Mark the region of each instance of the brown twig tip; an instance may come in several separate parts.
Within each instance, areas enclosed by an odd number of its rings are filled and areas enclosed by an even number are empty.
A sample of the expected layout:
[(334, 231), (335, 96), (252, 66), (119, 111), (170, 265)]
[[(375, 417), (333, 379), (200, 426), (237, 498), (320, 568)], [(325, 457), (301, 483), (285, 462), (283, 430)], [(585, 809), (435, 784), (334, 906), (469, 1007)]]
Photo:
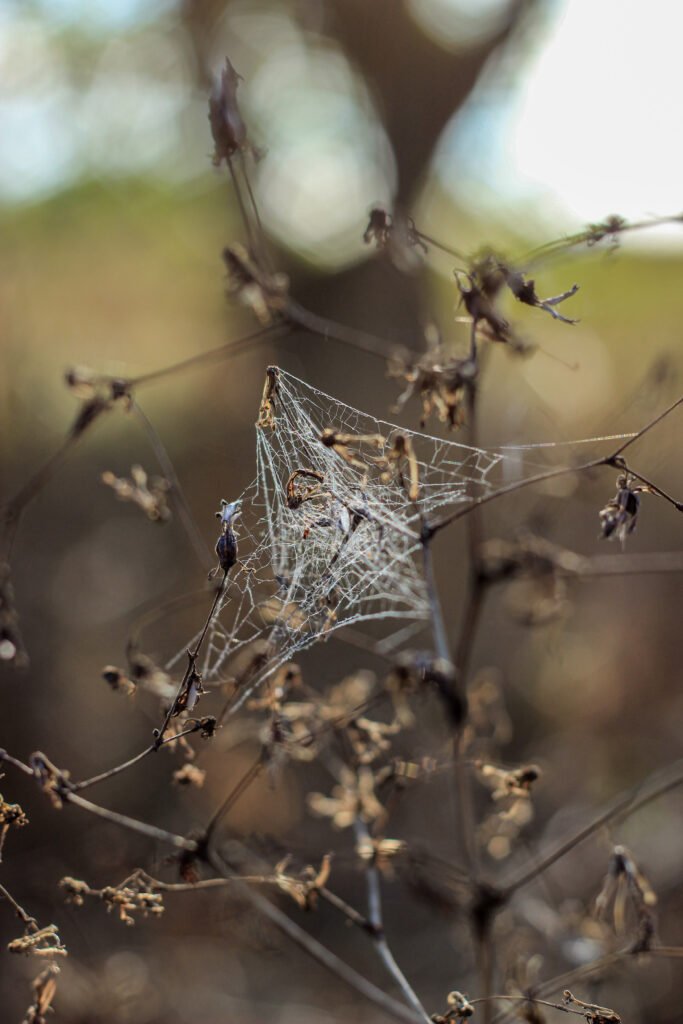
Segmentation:
[(594, 1003), (586, 1002), (573, 995), (569, 989), (565, 989), (563, 993), (563, 1002), (566, 1006), (575, 1007), (579, 1009), (589, 1024), (621, 1024), (621, 1019), (620, 1015), (610, 1008), (604, 1007)]

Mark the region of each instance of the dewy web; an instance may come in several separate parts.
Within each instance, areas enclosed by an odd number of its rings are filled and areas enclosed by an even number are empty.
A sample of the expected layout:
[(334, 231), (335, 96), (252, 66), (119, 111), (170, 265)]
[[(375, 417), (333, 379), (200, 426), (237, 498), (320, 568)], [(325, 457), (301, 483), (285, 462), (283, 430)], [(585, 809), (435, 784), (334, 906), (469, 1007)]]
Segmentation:
[[(520, 452), (484, 450), (406, 430), (361, 412), (321, 392), (283, 370), (270, 367), (257, 425), (257, 478), (242, 496), (242, 516), (236, 523), (240, 560), (231, 572), (207, 635), (201, 666), (204, 682), (220, 681), (250, 667), (248, 692), (297, 652), (338, 629), (365, 620), (377, 620), (373, 635), (390, 649), (392, 637), (398, 642), (430, 618), (420, 556), (420, 526), (460, 504), (485, 495), (502, 482), (494, 469), (504, 461), (518, 472)], [(417, 482), (411, 498), (410, 478)]]

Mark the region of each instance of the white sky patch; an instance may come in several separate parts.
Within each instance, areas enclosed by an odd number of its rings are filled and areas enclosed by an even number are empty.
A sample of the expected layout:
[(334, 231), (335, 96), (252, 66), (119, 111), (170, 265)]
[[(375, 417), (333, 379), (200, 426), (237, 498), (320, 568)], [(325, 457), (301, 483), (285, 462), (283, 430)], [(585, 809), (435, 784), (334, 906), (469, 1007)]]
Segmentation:
[(613, 212), (632, 218), (683, 212), (683, 137), (678, 126), (678, 112), (683, 92), (683, 62), (680, 57), (680, 41), (683, 36), (683, 4), (659, 0), (567, 0), (559, 6), (548, 32), (539, 38), (536, 52), (515, 81), (501, 82), (500, 71), (486, 76), (446, 137), (437, 168), (445, 183), (462, 199), (459, 182), (465, 176), (464, 192), (468, 201), (478, 201), (490, 208), (522, 201), (545, 204), (553, 215), (564, 210), (568, 224), (598, 220)]

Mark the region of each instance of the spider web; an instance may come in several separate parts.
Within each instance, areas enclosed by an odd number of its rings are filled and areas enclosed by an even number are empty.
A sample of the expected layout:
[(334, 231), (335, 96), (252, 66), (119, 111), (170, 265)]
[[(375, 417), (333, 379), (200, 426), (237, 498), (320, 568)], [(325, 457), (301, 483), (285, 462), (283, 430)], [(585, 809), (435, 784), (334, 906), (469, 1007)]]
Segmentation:
[[(236, 708), (259, 683), (295, 654), (338, 629), (366, 620), (379, 622), (385, 651), (425, 625), (431, 613), (421, 567), (420, 525), (464, 503), (488, 494), (496, 485), (495, 468), (504, 460), (516, 469), (528, 449), (484, 450), (410, 431), (365, 414), (312, 387), (282, 369), (269, 368), (269, 378), (277, 382), (272, 405), (262, 404), (256, 431), (257, 478), (241, 497), (243, 511), (235, 526), (239, 544), (239, 561), (231, 572), (206, 636), (201, 663), (202, 678), (208, 683), (235, 677), (246, 683)], [(418, 494), (409, 499), (410, 458), (393, 458), (398, 438), (411, 454), (418, 481)], [(333, 432), (338, 444), (323, 444), (324, 431)], [(185, 648), (169, 663), (169, 669), (183, 655)]]

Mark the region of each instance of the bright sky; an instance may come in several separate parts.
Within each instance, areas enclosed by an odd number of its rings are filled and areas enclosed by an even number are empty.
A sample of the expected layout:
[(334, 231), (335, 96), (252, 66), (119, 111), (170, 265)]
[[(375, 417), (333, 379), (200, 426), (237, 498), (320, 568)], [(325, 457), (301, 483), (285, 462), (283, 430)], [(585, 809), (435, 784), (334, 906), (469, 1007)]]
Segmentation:
[(629, 218), (683, 211), (683, 136), (679, 127), (679, 111), (683, 93), (683, 63), (680, 52), (683, 35), (683, 3), (667, 0), (566, 0), (557, 4), (547, 32), (516, 82), (502, 84), (490, 76), (488, 87), (479, 89), (470, 106), (471, 113), (486, 114), (481, 121), (466, 116), (456, 123), (444, 151), (441, 173), (452, 180), (454, 167), (466, 166), (469, 196), (476, 198), (473, 183), (483, 180), (495, 198), (494, 205), (521, 199), (562, 212), (581, 222), (593, 221), (615, 211)]
[[(683, 136), (678, 127), (678, 107), (683, 95), (683, 0), (547, 0), (546, 26), (529, 44), (525, 62), (485, 74), (471, 100), (446, 133), (436, 164), (441, 180), (467, 206), (501, 218), (526, 203), (529, 232), (545, 233), (544, 220), (560, 231), (616, 212), (630, 219), (683, 211)], [(170, 0), (37, 0), (31, 15), (20, 4), (3, 7), (0, 2), (0, 200), (30, 200), (69, 184), (82, 175), (172, 170), (180, 178), (207, 171), (209, 150), (203, 96), (191, 94), (191, 74), (173, 38), (155, 18), (170, 10)], [(291, 222), (270, 225), (292, 241), (305, 224), (309, 235), (300, 239), (302, 248), (324, 246), (343, 261), (358, 254), (357, 225), (371, 203), (385, 199), (381, 184), (391, 179), (391, 162), (369, 98), (351, 84), (352, 76), (340, 54), (313, 50), (291, 20), (285, 33), (286, 10), (242, 1), (230, 6), (233, 34), (243, 25), (248, 53), (272, 38), (263, 32), (266, 21), (279, 29), (248, 84), (254, 107), (266, 127), (270, 160), (263, 163), (263, 194), (292, 197)], [(408, 0), (424, 30), (462, 42), (490, 29), (506, 0)], [(68, 23), (92, 32), (102, 44), (87, 93), (67, 67), (52, 34)], [(147, 34), (130, 33), (147, 21)], [(296, 131), (276, 131), (295, 122)], [(186, 138), (189, 123), (198, 138)], [(284, 152), (293, 138), (298, 150)], [(349, 223), (337, 223), (344, 212)]]

